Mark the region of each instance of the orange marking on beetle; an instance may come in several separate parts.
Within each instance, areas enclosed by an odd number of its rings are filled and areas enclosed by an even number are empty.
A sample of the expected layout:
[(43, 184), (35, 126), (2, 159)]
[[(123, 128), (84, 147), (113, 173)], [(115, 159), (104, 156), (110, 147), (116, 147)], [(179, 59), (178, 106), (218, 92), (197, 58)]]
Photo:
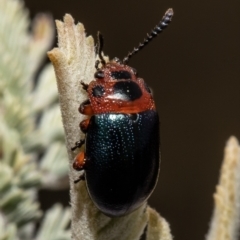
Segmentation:
[[(112, 61), (105, 66), (102, 70), (104, 74), (104, 78), (100, 78), (92, 81), (89, 85), (88, 89), (89, 99), (91, 103), (93, 114), (109, 113), (136, 113), (145, 111), (150, 110), (156, 110), (152, 94), (147, 89), (143, 79), (137, 77), (132, 68), (126, 65), (123, 65), (116, 62)], [(124, 94), (114, 92), (114, 85), (124, 83), (137, 88), (139, 95), (135, 98), (133, 100), (129, 99), (123, 99)], [(112, 72), (116, 72), (118, 71), (125, 71), (129, 73), (131, 77), (129, 80), (125, 79), (114, 79), (111, 74)], [(102, 90), (102, 95), (95, 97), (92, 90), (96, 89), (97, 87), (99, 91)], [(129, 95), (131, 95), (131, 89), (126, 89), (126, 91), (129, 91)], [(134, 94), (134, 89), (133, 90), (133, 96)]]
[(94, 113), (91, 105), (89, 104), (86, 105), (82, 104), (81, 104), (79, 108), (79, 112), (82, 114), (87, 115), (93, 115)]

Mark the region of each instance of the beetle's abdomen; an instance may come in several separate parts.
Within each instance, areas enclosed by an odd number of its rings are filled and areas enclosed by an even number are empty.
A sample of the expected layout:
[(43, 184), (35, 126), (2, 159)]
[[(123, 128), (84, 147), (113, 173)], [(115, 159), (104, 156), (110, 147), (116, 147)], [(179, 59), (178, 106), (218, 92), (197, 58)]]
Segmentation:
[(96, 115), (92, 116), (90, 122), (86, 139), (86, 177), (89, 193), (94, 202), (101, 211), (107, 215), (112, 216), (121, 216), (135, 210), (143, 204), (150, 195), (154, 188), (157, 180), (159, 169), (159, 120), (157, 112), (153, 110), (149, 110), (135, 114), (117, 114), (113, 113)]

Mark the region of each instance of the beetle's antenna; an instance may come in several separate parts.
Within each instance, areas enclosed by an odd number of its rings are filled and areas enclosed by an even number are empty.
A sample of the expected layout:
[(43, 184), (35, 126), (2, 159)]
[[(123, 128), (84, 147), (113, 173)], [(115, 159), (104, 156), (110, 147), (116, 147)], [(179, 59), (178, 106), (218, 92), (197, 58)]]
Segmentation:
[(98, 66), (99, 64), (101, 61), (101, 63), (103, 66), (106, 65), (106, 62), (103, 57), (102, 52), (104, 44), (104, 42), (102, 34), (99, 31), (97, 35), (98, 39), (98, 42), (96, 48), (96, 52), (98, 55), (100, 59), (100, 61), (99, 63), (99, 60), (96, 61), (95, 66), (97, 70), (99, 70)]
[(130, 58), (144, 47), (155, 37), (160, 33), (162, 32), (164, 28), (166, 28), (171, 21), (174, 13), (173, 14), (173, 9), (169, 8), (171, 9), (168, 9), (162, 19), (159, 23), (159, 24), (155, 26), (153, 30), (152, 30), (150, 34), (147, 34), (147, 36), (142, 43), (139, 44), (137, 48), (134, 48), (132, 52), (129, 52), (127, 56), (123, 59), (123, 64), (127, 64)]

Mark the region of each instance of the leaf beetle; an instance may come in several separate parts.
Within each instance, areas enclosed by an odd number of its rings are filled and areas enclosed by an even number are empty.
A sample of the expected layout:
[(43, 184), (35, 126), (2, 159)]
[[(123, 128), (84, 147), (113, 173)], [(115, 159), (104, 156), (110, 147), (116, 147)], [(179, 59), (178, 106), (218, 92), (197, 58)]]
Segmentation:
[(80, 123), (80, 128), (82, 132), (86, 134), (84, 139), (79, 140), (72, 149), (73, 151), (85, 144), (85, 151), (78, 153), (73, 162), (73, 168), (78, 171), (85, 171), (75, 182), (76, 183), (81, 180), (86, 180), (88, 192), (96, 207), (104, 214), (111, 217), (119, 217), (130, 213), (140, 207), (149, 197), (154, 189), (157, 182), (160, 167), (159, 136), (159, 119), (151, 91), (143, 79), (139, 78), (135, 69), (127, 65), (130, 58), (145, 46), (165, 28), (171, 21), (173, 14), (173, 9), (168, 9), (160, 22), (147, 36), (142, 43), (125, 57), (122, 62), (116, 58), (109, 62), (105, 61), (102, 54), (103, 46), (103, 36), (98, 32), (98, 42), (96, 50), (100, 60), (97, 60), (95, 65), (96, 71), (94, 75), (95, 80), (88, 84), (81, 82), (88, 95), (88, 99), (79, 105), (79, 112), (89, 117)]

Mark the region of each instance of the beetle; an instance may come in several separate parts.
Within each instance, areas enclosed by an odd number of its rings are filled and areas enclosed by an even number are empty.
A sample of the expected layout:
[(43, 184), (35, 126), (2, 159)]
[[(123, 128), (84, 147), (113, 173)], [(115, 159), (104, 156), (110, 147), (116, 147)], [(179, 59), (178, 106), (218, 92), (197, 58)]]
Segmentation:
[(85, 144), (85, 151), (78, 153), (73, 162), (73, 168), (78, 171), (84, 170), (84, 174), (79, 177), (75, 182), (76, 183), (81, 180), (86, 180), (88, 192), (96, 207), (104, 214), (111, 217), (119, 217), (131, 213), (145, 203), (153, 191), (157, 182), (160, 167), (159, 134), (159, 118), (150, 88), (146, 84), (143, 79), (139, 78), (135, 69), (127, 65), (130, 58), (141, 49), (145, 46), (165, 28), (171, 21), (173, 14), (173, 9), (168, 9), (160, 22), (147, 36), (142, 43), (125, 57), (121, 62), (117, 57), (109, 62), (105, 61), (102, 54), (103, 46), (103, 36), (98, 32), (98, 43), (96, 48), (96, 52), (100, 60), (97, 60), (95, 65), (96, 71), (94, 75), (95, 79), (88, 84), (81, 82), (83, 89), (88, 93), (88, 99), (79, 105), (79, 113), (89, 116), (79, 124), (82, 132), (86, 134), (84, 139), (77, 141), (71, 151), (73, 151)]

